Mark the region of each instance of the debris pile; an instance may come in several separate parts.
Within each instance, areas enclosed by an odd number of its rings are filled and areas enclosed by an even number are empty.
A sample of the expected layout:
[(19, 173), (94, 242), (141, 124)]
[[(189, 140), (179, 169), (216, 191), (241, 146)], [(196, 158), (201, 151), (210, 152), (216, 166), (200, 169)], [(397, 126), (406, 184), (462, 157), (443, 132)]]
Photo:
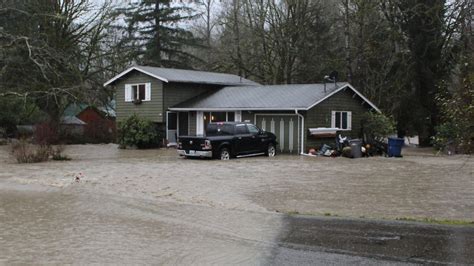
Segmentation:
[(308, 149), (307, 156), (315, 156), (336, 157), (340, 156), (350, 158), (357, 158), (375, 156), (390, 156), (389, 147), (387, 143), (380, 141), (365, 141), (358, 139), (350, 139), (349, 137), (338, 134), (335, 139), (334, 143), (330, 144), (326, 143), (322, 144), (319, 148), (312, 147)]

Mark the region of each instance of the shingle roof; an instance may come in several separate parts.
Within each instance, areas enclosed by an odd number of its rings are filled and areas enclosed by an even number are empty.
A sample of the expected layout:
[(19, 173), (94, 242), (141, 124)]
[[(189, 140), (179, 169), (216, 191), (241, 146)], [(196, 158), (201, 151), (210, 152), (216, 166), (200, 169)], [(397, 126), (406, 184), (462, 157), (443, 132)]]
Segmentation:
[(74, 116), (63, 116), (61, 119), (61, 124), (66, 125), (86, 125), (86, 123), (78, 118)]
[(82, 103), (72, 103), (68, 105), (63, 112), (63, 116), (68, 117), (68, 116), (71, 117), (76, 116), (89, 106), (88, 104)]
[[(63, 116), (75, 116), (79, 115), (82, 111), (91, 106), (85, 103), (72, 103), (67, 106), (63, 112)], [(111, 100), (107, 105), (103, 106), (97, 107), (98, 110), (102, 112), (106, 115), (110, 117), (116, 117), (115, 106), (115, 100)]]
[(156, 78), (165, 82), (180, 82), (187, 83), (210, 84), (233, 86), (238, 85), (246, 86), (249, 85), (259, 85), (258, 83), (241, 77), (236, 75), (220, 73), (189, 70), (164, 68), (145, 66), (133, 66), (106, 82), (104, 86), (110, 85), (118, 79), (132, 71), (135, 70)]
[(236, 110), (284, 110), (307, 109), (319, 101), (329, 96), (344, 87), (347, 87), (348, 83), (337, 83), (336, 87), (333, 83), (328, 83), (325, 90), (325, 84), (309, 84), (287, 85), (248, 86), (226, 87), (217, 91), (201, 95), (190, 100), (179, 104), (169, 109), (174, 110), (213, 110), (225, 109)]

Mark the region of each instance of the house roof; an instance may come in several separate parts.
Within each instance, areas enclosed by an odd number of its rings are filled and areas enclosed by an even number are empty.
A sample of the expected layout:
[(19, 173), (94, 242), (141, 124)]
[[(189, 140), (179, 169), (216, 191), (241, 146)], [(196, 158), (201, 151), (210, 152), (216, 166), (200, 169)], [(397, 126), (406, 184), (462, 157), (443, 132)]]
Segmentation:
[(63, 116), (76, 116), (89, 106), (90, 105), (88, 105), (84, 103), (70, 103), (65, 109), (63, 113)]
[(61, 124), (66, 125), (86, 125), (86, 123), (78, 118), (74, 116), (63, 116), (61, 119)]
[(378, 108), (348, 83), (337, 83), (336, 86), (331, 83), (327, 84), (307, 84), (252, 86), (226, 87), (220, 90), (201, 95), (172, 107), (170, 110), (177, 111), (187, 111), (208, 110), (210, 111), (227, 110), (308, 110), (338, 92), (345, 89), (351, 89), (373, 108), (380, 113)]
[[(70, 103), (65, 109), (63, 113), (63, 116), (76, 116), (86, 109), (91, 106), (85, 103)], [(107, 105), (99, 107), (96, 107), (96, 109), (102, 112), (107, 116), (112, 117), (116, 117), (115, 106), (115, 100), (111, 100)]]
[(209, 84), (233, 86), (239, 85), (243, 86), (252, 85), (259, 85), (258, 83), (241, 77), (236, 75), (220, 73), (189, 70), (164, 68), (145, 66), (138, 66), (138, 65), (129, 68), (103, 84), (106, 86), (112, 84), (119, 79), (133, 71), (138, 71), (167, 83), (170, 82), (196, 83), (201, 84)]

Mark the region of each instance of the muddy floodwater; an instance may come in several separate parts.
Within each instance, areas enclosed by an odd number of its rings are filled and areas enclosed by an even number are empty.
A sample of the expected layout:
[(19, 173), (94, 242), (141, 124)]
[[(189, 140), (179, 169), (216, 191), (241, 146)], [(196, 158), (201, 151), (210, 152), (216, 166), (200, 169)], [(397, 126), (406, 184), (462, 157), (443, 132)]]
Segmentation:
[(0, 262), (19, 263), (124, 263), (129, 264), (158, 262), (168, 264), (215, 263), (219, 264), (264, 262), (271, 254), (273, 233), (279, 231), (279, 219), (272, 219), (261, 213), (248, 213), (244, 215), (237, 211), (220, 211), (209, 208), (174, 204), (162, 204), (145, 200), (137, 200), (129, 198), (97, 195), (73, 189), (66, 192), (2, 192), (0, 199), (2, 203), (0, 221), (0, 245), (2, 249), (0, 256)]
[[(174, 150), (119, 150), (116, 145), (73, 145), (66, 148), (65, 153), (74, 160), (63, 162), (50, 162), (35, 164), (16, 164), (9, 155), (7, 146), (0, 146), (0, 263), (76, 263), (80, 264), (101, 263), (228, 264), (305, 264), (350, 263), (379, 264), (380, 260), (350, 253), (300, 249), (282, 244), (283, 239), (290, 239), (291, 227), (286, 217), (288, 213), (319, 215), (329, 214), (347, 217), (394, 218), (429, 218), (474, 221), (474, 163), (472, 158), (467, 156), (438, 157), (433, 154), (412, 152), (400, 159), (379, 157), (353, 160), (341, 158), (317, 158), (283, 155), (274, 158), (258, 157), (233, 160), (226, 162), (211, 160), (189, 160), (177, 157)], [(383, 263), (398, 263), (390, 260)]]

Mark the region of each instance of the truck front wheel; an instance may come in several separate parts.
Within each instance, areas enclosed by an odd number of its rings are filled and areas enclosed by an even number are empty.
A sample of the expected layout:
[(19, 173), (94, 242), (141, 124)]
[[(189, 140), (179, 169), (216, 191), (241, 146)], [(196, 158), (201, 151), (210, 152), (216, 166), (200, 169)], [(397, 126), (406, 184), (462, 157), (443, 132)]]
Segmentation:
[(220, 160), (230, 160), (231, 155), (229, 149), (227, 148), (222, 148), (220, 151)]
[(267, 156), (270, 157), (274, 157), (276, 153), (276, 149), (274, 145), (270, 143), (268, 146), (266, 153)]

